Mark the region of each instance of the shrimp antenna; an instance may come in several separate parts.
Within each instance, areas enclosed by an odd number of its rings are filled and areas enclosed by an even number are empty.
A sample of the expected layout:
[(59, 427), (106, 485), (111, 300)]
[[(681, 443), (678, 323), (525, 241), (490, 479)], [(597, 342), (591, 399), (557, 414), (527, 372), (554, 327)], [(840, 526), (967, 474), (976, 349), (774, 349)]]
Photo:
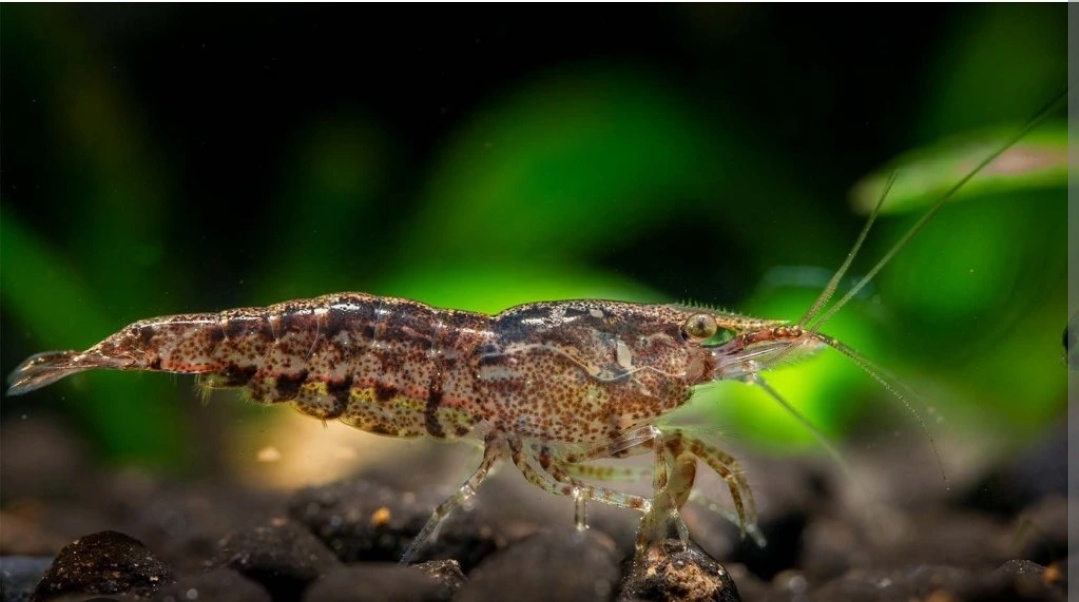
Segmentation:
[(917, 395), (901, 381), (879, 366), (850, 347), (833, 338), (816, 333), (815, 339), (831, 347), (848, 358), (864, 372), (879, 383), (886, 390), (903, 405), (906, 410), (913, 416), (928, 439), (934, 454), (939, 472), (943, 481), (948, 482), (946, 473), (936, 441), (924, 418), (912, 403), (910, 399), (919, 399)]
[[(820, 313), (828, 304), (865, 240), (897, 178), (897, 173), (893, 172), (885, 184), (882, 193), (854, 244), (841, 265), (811, 307), (798, 322), (816, 341), (828, 345), (848, 358), (895, 397), (917, 421), (930, 442), (942, 480), (948, 481), (936, 441), (925, 420), (910, 401), (919, 397), (898, 380), (850, 347), (832, 338), (820, 334), (819, 328), (827, 322), (870, 282), (891, 260), (964, 185), (1044, 121), (1067, 97), (1068, 91), (1066, 87), (1062, 92), (1044, 106), (1001, 146), (984, 158), (942, 196), (918, 220), (854, 286), (827, 310)], [(849, 467), (837, 451), (819, 430), (758, 376), (754, 376), (750, 381), (760, 386), (813, 434), (845, 474), (850, 475)], [(792, 351), (792, 346), (770, 359), (774, 363)]]
[(823, 432), (795, 407), (791, 404), (776, 390), (756, 373), (748, 377), (749, 382), (761, 388), (778, 403), (805, 428), (809, 431), (826, 452), (839, 467), (844, 474), (853, 481), (852, 474), (848, 463), (842, 454), (832, 443)]
[[(1056, 97), (1042, 108), (1022, 127), (1002, 145), (983, 159), (971, 170), (955, 184), (921, 216), (918, 220), (888, 251), (850, 290), (825, 312), (814, 318), (813, 313), (820, 310), (834, 292), (836, 281), (848, 268), (854, 253), (858, 250), (884, 199), (883, 194), (847, 259), (811, 310), (802, 319), (799, 324), (815, 331), (829, 320), (870, 282), (876, 275), (926, 224), (963, 186), (1020, 140), (1041, 124), (1067, 97), (1069, 90), (1065, 89)], [(886, 188), (885, 194), (892, 184), (893, 177)]]
[(898, 176), (898, 171), (892, 173), (887, 181), (880, 197), (841, 266), (837, 270), (812, 306), (798, 322), (798, 326), (805, 327), (828, 302), (836, 290), (842, 278), (846, 273), (860, 249), (882, 207), (887, 196)]

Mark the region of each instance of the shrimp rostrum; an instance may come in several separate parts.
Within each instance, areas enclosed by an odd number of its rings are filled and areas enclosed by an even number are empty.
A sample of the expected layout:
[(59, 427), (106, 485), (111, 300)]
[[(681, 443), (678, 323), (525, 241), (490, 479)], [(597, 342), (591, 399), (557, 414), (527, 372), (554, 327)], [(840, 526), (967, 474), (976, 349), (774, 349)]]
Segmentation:
[[(844, 353), (906, 404), (894, 383), (848, 347), (819, 331), (966, 182), (1038, 124), (1064, 98), (1063, 94), (950, 189), (840, 300), (828, 305), (877, 214), (875, 210), (850, 253), (811, 309), (797, 322), (755, 319), (733, 313), (684, 306), (596, 300), (541, 302), (518, 306), (493, 315), (435, 308), (410, 300), (350, 292), (256, 308), (139, 320), (87, 350), (48, 352), (30, 357), (11, 374), (9, 394), (26, 393), (77, 372), (98, 368), (198, 374), (199, 384), (209, 388), (244, 388), (258, 403), (286, 403), (321, 420), (337, 420), (369, 432), (398, 437), (479, 438), (485, 447), (480, 465), (455, 494), (438, 506), (401, 560), (410, 561), (451, 512), (470, 498), (497, 461), (510, 460), (531, 483), (546, 491), (574, 498), (578, 528), (585, 528), (585, 507), (589, 501), (638, 510), (643, 514), (637, 540), (638, 550), (675, 529), (684, 541), (689, 534), (678, 512), (690, 498), (699, 460), (723, 478), (733, 501), (732, 517), (746, 534), (764, 543), (756, 529), (753, 498), (744, 473), (732, 456), (681, 429), (662, 425), (661, 418), (687, 403), (697, 386), (720, 380), (738, 380), (758, 385), (793, 412), (789, 406), (760, 376), (769, 368), (828, 347)], [(603, 480), (606, 473), (590, 461), (645, 454), (653, 455), (651, 497), (635, 495), (585, 481)]]

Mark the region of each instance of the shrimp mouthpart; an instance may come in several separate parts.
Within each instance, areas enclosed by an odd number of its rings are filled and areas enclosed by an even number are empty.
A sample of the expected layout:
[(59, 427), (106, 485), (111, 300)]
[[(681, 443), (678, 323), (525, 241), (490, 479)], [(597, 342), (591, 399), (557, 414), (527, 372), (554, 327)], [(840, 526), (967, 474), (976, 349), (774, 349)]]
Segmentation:
[(839, 349), (845, 347), (837, 341), (812, 330), (808, 330), (798, 325), (783, 324), (764, 329), (741, 333), (724, 343), (710, 348), (715, 364), (713, 380), (756, 380), (759, 373), (782, 364), (786, 364), (805, 359), (827, 347), (831, 347)]

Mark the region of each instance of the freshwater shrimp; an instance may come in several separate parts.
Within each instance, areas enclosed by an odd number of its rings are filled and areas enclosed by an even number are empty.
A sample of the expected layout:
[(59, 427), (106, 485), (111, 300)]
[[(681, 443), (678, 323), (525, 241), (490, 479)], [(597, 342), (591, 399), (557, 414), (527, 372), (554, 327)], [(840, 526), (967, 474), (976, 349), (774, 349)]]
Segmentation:
[[(29, 357), (9, 376), (9, 395), (24, 394), (81, 371), (99, 368), (197, 374), (198, 384), (209, 389), (244, 388), (253, 400), (267, 404), (289, 402), (299, 411), (323, 420), (337, 420), (369, 432), (396, 437), (475, 438), (483, 441), (483, 459), (468, 479), (437, 508), (401, 558), (405, 564), (435, 535), (446, 517), (472, 497), (497, 461), (510, 461), (534, 485), (550, 493), (574, 498), (576, 527), (586, 529), (586, 503), (598, 502), (641, 512), (637, 551), (675, 529), (684, 542), (689, 532), (678, 512), (690, 498), (699, 460), (724, 478), (742, 534), (764, 544), (757, 528), (753, 496), (742, 468), (732, 456), (681, 429), (659, 425), (660, 419), (688, 402), (698, 386), (721, 380), (738, 380), (759, 386), (794, 413), (760, 375), (772, 366), (831, 348), (844, 354), (906, 404), (906, 397), (865, 358), (818, 330), (857, 294), (964, 184), (1033, 128), (1057, 105), (1059, 97), (1002, 147), (985, 158), (938, 201), (843, 298), (828, 306), (878, 213), (884, 194), (845, 260), (812, 307), (797, 321), (758, 319), (730, 312), (671, 304), (640, 304), (602, 299), (527, 303), (493, 315), (433, 307), (411, 300), (358, 293), (341, 293), (269, 306), (154, 318), (135, 322), (85, 351), (51, 351)], [(602, 481), (604, 473), (587, 462), (650, 453), (653, 457), (651, 498), (583, 481), (588, 476)]]

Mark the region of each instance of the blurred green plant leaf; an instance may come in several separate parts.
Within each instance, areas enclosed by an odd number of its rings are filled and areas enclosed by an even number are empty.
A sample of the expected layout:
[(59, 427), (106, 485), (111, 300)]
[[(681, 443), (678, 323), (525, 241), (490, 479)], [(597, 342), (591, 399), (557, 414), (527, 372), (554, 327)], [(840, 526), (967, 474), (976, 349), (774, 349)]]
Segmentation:
[(933, 60), (928, 62), (923, 90), (923, 115), (916, 127), (919, 136), (930, 140), (949, 132), (959, 132), (1000, 122), (1030, 110), (1061, 89), (1066, 81), (1069, 55), (1066, 36), (1048, 33), (1060, 30), (1062, 13), (1051, 4), (1027, 5), (1016, 3), (993, 3), (965, 13), (947, 25), (951, 32), (948, 42), (934, 49)]
[[(882, 207), (882, 214), (897, 213), (927, 208), (936, 202), (985, 158), (1000, 148), (1018, 128), (1000, 129), (938, 143), (904, 154), (885, 167), (865, 177), (854, 186), (851, 193), (855, 210), (867, 215), (877, 203), (891, 174), (899, 174)], [(1006, 151), (963, 187), (955, 196), (957, 200), (968, 199), (992, 193), (1003, 193), (1063, 186), (1067, 180), (1067, 129), (1065, 123), (1055, 123), (1029, 135)]]
[(358, 282), (364, 285), (385, 262), (384, 234), (379, 227), (388, 221), (377, 213), (378, 198), (384, 192), (389, 161), (387, 148), (389, 136), (379, 128), (376, 120), (356, 109), (318, 117), (300, 128), (280, 175), (282, 193), (272, 200), (272, 209), (262, 216), (260, 259), (262, 275), (252, 297), (259, 303), (269, 303), (291, 298), (314, 296), (333, 291), (356, 289)]
[(450, 141), (430, 182), (427, 206), (411, 234), (408, 248), (438, 248), (440, 257), (480, 256), (493, 252), (522, 256), (538, 252), (569, 257), (628, 238), (651, 222), (677, 210), (682, 201), (709, 193), (711, 149), (689, 105), (670, 93), (662, 80), (630, 72), (600, 67), (548, 74), (497, 101)]
[[(31, 324), (36, 338), (46, 344), (59, 346), (82, 344), (107, 331), (110, 325), (89, 301), (93, 296), (79, 277), (77, 270), (73, 269), (63, 257), (49, 249), (8, 210), (6, 205), (0, 204), (0, 255), (4, 257), (3, 268), (0, 272), (0, 287), (7, 311), (12, 312), (23, 324)], [(27, 286), (30, 282), (43, 283), (36, 286)]]
[(580, 298), (631, 300), (642, 302), (664, 302), (658, 294), (633, 282), (601, 271), (557, 265), (504, 260), (465, 264), (449, 268), (430, 271), (419, 269), (403, 273), (385, 282), (382, 288), (395, 294), (415, 299), (441, 307), (479, 311), (492, 314), (522, 303), (539, 301)]
[[(0, 272), (0, 292), (6, 309), (49, 347), (66, 348), (89, 345), (116, 330), (118, 325), (105, 316), (92, 290), (82, 281), (64, 258), (41, 243), (4, 205), (0, 204), (0, 254), (3, 258), (3, 268)], [(140, 379), (130, 375), (76, 375), (59, 387), (78, 387), (84, 379), (94, 378), (93, 391), (81, 391), (69, 401), (54, 389), (52, 394), (65, 400), (64, 407), (85, 422), (97, 443), (113, 460), (133, 460), (156, 466), (171, 466), (183, 453), (182, 421), (175, 407), (153, 401), (168, 397), (166, 379)], [(26, 285), (46, 280), (48, 284)]]

